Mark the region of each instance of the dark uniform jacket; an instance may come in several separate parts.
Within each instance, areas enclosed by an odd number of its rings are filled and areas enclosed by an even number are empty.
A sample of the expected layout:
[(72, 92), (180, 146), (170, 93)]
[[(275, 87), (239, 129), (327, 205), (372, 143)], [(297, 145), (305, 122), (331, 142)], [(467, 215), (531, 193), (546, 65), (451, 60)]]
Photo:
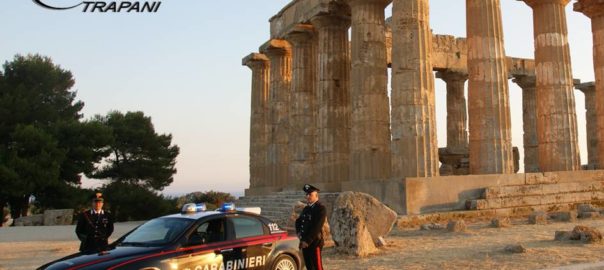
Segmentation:
[(108, 244), (108, 239), (114, 229), (113, 220), (109, 213), (103, 211), (97, 214), (92, 210), (88, 210), (81, 213), (78, 218), (78, 222), (76, 228), (76, 234), (81, 242), (80, 251), (87, 252), (97, 252), (106, 248)]
[(326, 220), (326, 207), (318, 201), (311, 205), (307, 205), (302, 211), (300, 215), (296, 221), (296, 232), (301, 241), (305, 242), (311, 247), (323, 247), (324, 241), (322, 231), (323, 226)]

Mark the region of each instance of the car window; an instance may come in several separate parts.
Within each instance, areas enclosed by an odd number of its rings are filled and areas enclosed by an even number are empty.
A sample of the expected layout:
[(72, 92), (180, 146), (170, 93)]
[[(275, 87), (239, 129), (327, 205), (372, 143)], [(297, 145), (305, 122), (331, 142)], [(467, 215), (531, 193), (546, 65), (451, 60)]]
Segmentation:
[(264, 228), (262, 222), (255, 218), (247, 217), (230, 217), (234, 228), (235, 234), (235, 238), (238, 239), (247, 237), (264, 235)]
[(204, 222), (197, 227), (197, 228), (189, 238), (191, 239), (198, 238), (201, 244), (212, 243), (226, 240), (225, 222), (223, 218), (218, 218), (220, 219), (215, 219)]
[(126, 245), (130, 244), (145, 245), (159, 245), (171, 242), (184, 232), (184, 230), (194, 221), (190, 219), (174, 218), (157, 218), (149, 221), (140, 226), (124, 238), (125, 239), (121, 242)]

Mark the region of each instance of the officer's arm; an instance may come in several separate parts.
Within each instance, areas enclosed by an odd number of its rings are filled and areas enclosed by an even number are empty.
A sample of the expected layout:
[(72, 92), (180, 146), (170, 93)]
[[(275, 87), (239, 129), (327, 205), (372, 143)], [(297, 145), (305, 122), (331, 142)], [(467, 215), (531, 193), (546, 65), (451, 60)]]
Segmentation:
[(108, 216), (108, 222), (109, 220), (107, 227), (107, 233), (106, 237), (109, 238), (113, 232), (114, 230), (114, 222), (113, 217), (110, 213)]
[(323, 227), (324, 223), (326, 220), (326, 208), (322, 205), (320, 206), (318, 210), (318, 214), (314, 214), (312, 217), (313, 221), (319, 221), (317, 222), (311, 222), (308, 233), (304, 235), (302, 241), (303, 241), (310, 245), (318, 236), (320, 234)]
[(85, 241), (86, 237), (87, 239), (86, 225), (86, 221), (84, 216), (84, 213), (80, 213), (79, 217), (78, 215), (78, 220), (75, 231), (77, 236), (80, 241)]

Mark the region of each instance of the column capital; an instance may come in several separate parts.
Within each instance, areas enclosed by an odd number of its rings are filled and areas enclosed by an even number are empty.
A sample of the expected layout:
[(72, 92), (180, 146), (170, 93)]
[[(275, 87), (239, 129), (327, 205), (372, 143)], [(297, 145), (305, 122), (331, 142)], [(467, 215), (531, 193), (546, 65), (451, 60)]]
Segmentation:
[(514, 76), (513, 82), (517, 84), (519, 86), (524, 90), (528, 88), (532, 88), (535, 89), (536, 87), (536, 76), (532, 75), (518, 75)]
[(578, 0), (573, 6), (574, 11), (583, 13), (583, 14), (592, 19), (596, 18), (597, 17), (604, 16), (604, 0)]
[(312, 25), (318, 29), (326, 27), (333, 26), (347, 28), (351, 25), (351, 20), (350, 16), (341, 15), (337, 14), (320, 14), (315, 16), (310, 19)]
[(441, 71), (437, 71), (436, 74), (436, 78), (440, 78), (441, 79), (447, 83), (459, 81), (464, 82), (468, 79), (468, 75), (466, 72), (453, 70), (443, 70)]
[(259, 65), (263, 65), (267, 64), (269, 60), (267, 56), (263, 54), (259, 53), (251, 53), (243, 58), (242, 61), (242, 65), (243, 65), (247, 66), (252, 69), (257, 66)]
[(593, 93), (595, 90), (595, 82), (585, 82), (587, 83), (576, 84), (575, 87), (578, 90), (584, 93), (585, 94), (589, 93)]
[(541, 5), (548, 4), (558, 4), (564, 6), (565, 6), (571, 1), (569, 0), (516, 0), (518, 1), (522, 1), (532, 8), (534, 8)]
[(380, 5), (384, 7), (384, 8), (393, 1), (389, 0), (343, 0), (344, 3), (348, 4), (351, 8), (354, 7), (361, 5), (365, 5), (370, 4)]
[(315, 28), (310, 24), (299, 24), (294, 27), (293, 27), (291, 31), (285, 35), (285, 39), (295, 46), (296, 45), (306, 43), (310, 41), (312, 37), (315, 33)]
[(291, 45), (288, 41), (281, 39), (272, 39), (260, 46), (259, 51), (269, 57), (273, 56), (274, 55), (280, 55), (287, 54), (291, 53)]

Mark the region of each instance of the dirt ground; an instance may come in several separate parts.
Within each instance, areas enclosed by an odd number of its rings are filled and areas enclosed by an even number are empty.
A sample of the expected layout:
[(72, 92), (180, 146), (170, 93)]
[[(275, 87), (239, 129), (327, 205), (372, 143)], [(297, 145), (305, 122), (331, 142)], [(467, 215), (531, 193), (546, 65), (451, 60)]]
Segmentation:
[[(346, 255), (337, 254), (333, 248), (325, 248), (324, 253), (324, 269), (346, 269), (550, 269), (604, 269), (604, 244), (587, 244), (553, 241), (555, 230), (572, 230), (575, 225), (593, 226), (604, 233), (604, 218), (596, 220), (582, 220), (570, 223), (552, 223), (545, 225), (529, 225), (523, 220), (515, 220), (513, 226), (506, 228), (491, 228), (484, 222), (470, 224), (466, 233), (452, 233), (444, 231), (422, 231), (415, 229), (395, 230), (386, 238), (388, 245), (377, 254), (361, 259)], [(77, 251), (78, 242), (73, 240), (32, 241), (36, 233), (28, 232), (30, 239), (26, 241), (7, 240), (6, 229), (0, 227), (0, 269), (33, 269), (47, 262)], [(511, 244), (521, 244), (529, 250), (524, 254), (511, 254), (503, 251), (504, 247)], [(44, 234), (44, 227), (37, 227), (37, 233)], [(63, 230), (71, 233), (71, 228)]]

